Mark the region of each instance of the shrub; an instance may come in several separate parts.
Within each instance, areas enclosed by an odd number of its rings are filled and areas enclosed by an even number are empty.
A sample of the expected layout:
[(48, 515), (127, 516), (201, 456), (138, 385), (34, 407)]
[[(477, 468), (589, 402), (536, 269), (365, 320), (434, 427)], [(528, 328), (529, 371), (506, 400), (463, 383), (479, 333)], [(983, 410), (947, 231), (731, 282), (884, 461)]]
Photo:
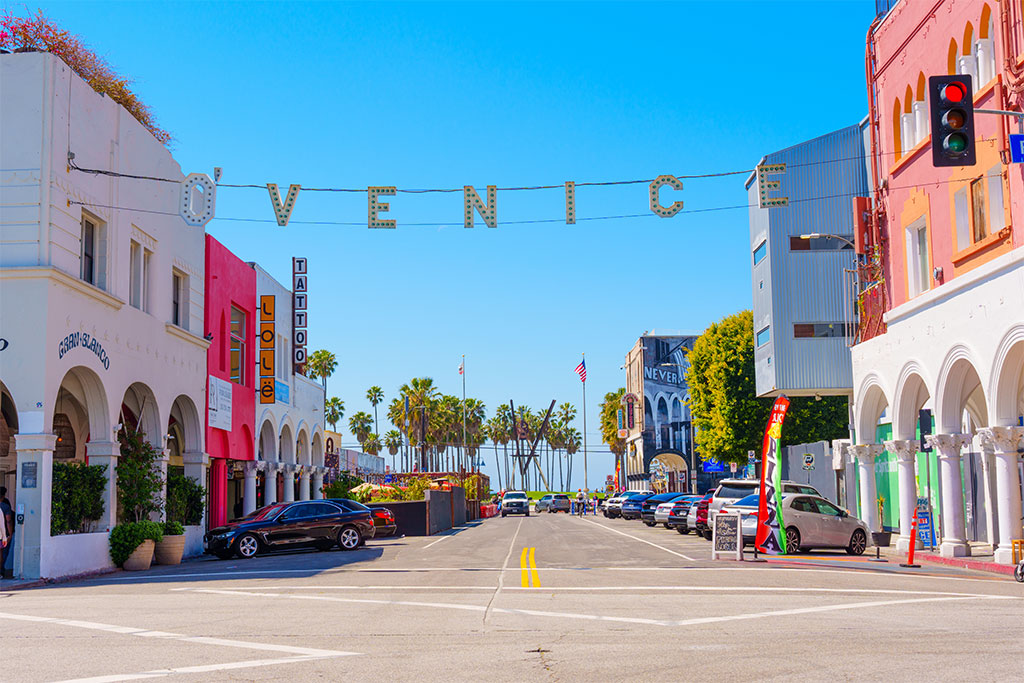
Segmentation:
[(405, 488), (406, 500), (415, 501), (424, 500), (426, 496), (426, 492), (430, 487), (430, 478), (423, 476), (411, 479)]
[(145, 539), (151, 539), (158, 543), (163, 537), (162, 525), (147, 520), (145, 521), (129, 522), (118, 525), (111, 531), (109, 541), (111, 558), (116, 565), (120, 567)]
[(197, 525), (202, 523), (206, 494), (205, 488), (194, 479), (177, 472), (168, 472), (166, 512), (167, 519), (185, 525)]
[(103, 494), (107, 482), (106, 475), (107, 466), (92, 466), (76, 463), (54, 463), (52, 469), (51, 525), (50, 532), (52, 536), (70, 533), (86, 532), (92, 522), (101, 518), (104, 512)]
[(0, 48), (11, 49), (26, 48), (46, 51), (60, 58), (98, 93), (104, 94), (123, 107), (161, 143), (167, 146), (171, 140), (170, 134), (157, 125), (150, 109), (129, 88), (131, 81), (116, 74), (106, 61), (85, 46), (79, 37), (59, 27), (39, 10), (35, 16), (23, 17), (14, 16), (10, 10), (4, 10), (0, 17)]
[(176, 521), (167, 521), (162, 524), (162, 531), (164, 536), (175, 536), (184, 535), (185, 531), (183, 525)]
[(137, 430), (123, 429), (119, 432), (120, 454), (116, 468), (117, 478), (118, 500), (125, 518), (129, 521), (145, 521), (151, 513), (159, 512), (163, 506), (160, 497), (164, 487), (163, 475), (157, 461), (162, 455), (153, 446), (144, 439), (144, 435)]
[(342, 473), (335, 481), (323, 487), (323, 493), (325, 498), (344, 498), (351, 499), (353, 498), (351, 490), (364, 482), (361, 479), (353, 475), (346, 473)]

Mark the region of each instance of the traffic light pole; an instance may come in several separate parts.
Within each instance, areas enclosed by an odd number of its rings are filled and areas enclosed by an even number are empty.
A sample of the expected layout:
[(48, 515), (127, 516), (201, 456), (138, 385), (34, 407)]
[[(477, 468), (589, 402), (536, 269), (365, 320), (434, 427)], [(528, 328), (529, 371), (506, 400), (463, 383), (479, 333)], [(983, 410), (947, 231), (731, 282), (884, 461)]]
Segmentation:
[(1024, 112), (1010, 111), (1006, 110), (984, 109), (974, 109), (974, 113), (1008, 116), (1016, 118), (1018, 124), (1019, 132), (1024, 134)]

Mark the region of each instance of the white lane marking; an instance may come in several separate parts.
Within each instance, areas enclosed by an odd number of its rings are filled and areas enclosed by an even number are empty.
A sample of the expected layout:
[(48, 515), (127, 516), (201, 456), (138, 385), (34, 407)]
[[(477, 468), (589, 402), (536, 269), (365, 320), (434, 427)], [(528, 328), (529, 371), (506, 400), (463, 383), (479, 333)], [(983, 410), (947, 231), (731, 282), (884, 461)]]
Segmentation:
[(278, 665), (325, 659), (325, 657), (289, 657), (274, 659), (250, 660), (217, 664), (191, 666), (152, 670), (144, 672), (127, 674), (117, 674), (93, 677), (73, 679), (67, 679), (58, 683), (112, 683), (120, 681), (136, 680), (163, 677), (178, 674), (201, 673)]
[[(327, 596), (296, 595), (250, 591), (224, 591), (213, 589), (193, 589), (193, 592), (258, 597), (271, 597), (345, 603), (390, 605), (450, 609), (475, 612), (484, 612), (596, 621), (606, 621), (675, 627), (719, 622), (755, 619), (803, 614), (904, 604), (972, 600), (976, 596), (934, 597), (852, 603), (732, 615), (676, 620), (658, 620), (633, 617), (625, 617), (494, 607), (466, 604), (361, 598), (346, 598)], [(979, 596), (986, 599), (994, 596)]]
[(424, 546), (423, 549), (427, 549), (440, 542), (447, 539), (455, 534), (444, 534), (439, 538), (438, 538), (432, 542)]
[(693, 558), (652, 542), (612, 528), (591, 520), (581, 518), (582, 521), (592, 524), (598, 527), (627, 537), (641, 542), (682, 558), (691, 561), (698, 561)]
[(140, 673), (116, 674), (73, 680), (82, 681), (118, 681), (165, 676), (180, 672), (211, 671), (286, 663), (315, 659), (321, 659), (355, 655), (361, 653), (311, 648), (269, 643), (261, 643), (203, 636), (195, 636), (87, 621), (0, 612), (0, 619), (54, 624), (64, 626), (151, 638), (159, 638), (197, 644), (286, 653), (293, 657), (206, 665), (207, 669), (192, 667), (154, 670)]

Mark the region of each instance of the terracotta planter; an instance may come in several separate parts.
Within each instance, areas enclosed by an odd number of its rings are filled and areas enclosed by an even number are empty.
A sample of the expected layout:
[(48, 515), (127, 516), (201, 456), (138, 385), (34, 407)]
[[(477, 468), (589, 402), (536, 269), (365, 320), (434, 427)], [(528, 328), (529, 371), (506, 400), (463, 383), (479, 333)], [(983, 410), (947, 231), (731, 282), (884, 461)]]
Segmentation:
[(129, 571), (134, 571), (149, 570), (153, 557), (155, 542), (150, 539), (145, 539), (128, 558), (124, 563), (123, 568)]
[(162, 540), (155, 545), (155, 563), (162, 565), (176, 565), (180, 564), (182, 558), (185, 545), (185, 535), (164, 535)]

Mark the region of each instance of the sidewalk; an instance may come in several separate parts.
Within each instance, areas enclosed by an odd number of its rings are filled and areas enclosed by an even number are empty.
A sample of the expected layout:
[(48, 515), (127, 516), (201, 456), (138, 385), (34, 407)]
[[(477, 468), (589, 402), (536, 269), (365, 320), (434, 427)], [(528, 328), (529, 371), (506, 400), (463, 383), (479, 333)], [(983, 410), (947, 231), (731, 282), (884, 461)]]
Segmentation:
[[(971, 556), (965, 557), (948, 558), (941, 556), (937, 546), (933, 551), (927, 548), (915, 550), (914, 563), (927, 563), (958, 567), (971, 570), (1002, 574), (1012, 576), (1014, 569), (1013, 565), (998, 564), (994, 562), (993, 547), (989, 544), (971, 542)], [(897, 552), (895, 546), (896, 534), (893, 538), (894, 544), (890, 547), (881, 549), (881, 555), (893, 561), (907, 562), (907, 552)], [(869, 554), (873, 548), (869, 547)]]

